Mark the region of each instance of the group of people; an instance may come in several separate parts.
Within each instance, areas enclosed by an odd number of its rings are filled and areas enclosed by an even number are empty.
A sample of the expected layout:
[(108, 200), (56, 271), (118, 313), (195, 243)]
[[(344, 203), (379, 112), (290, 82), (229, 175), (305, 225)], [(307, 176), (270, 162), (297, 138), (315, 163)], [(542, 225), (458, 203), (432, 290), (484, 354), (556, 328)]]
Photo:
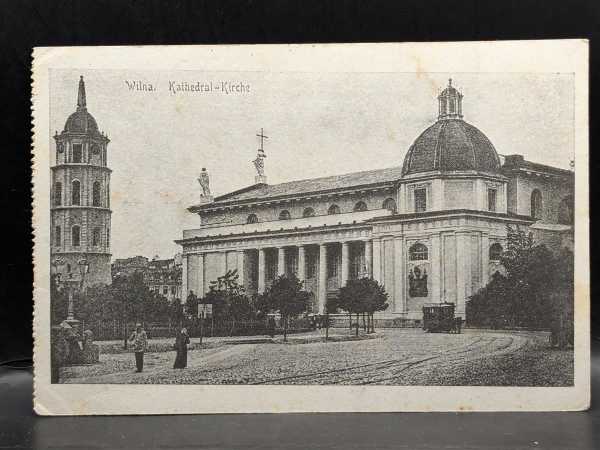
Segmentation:
[[(135, 356), (136, 368), (136, 372), (142, 372), (144, 363), (144, 354), (147, 349), (147, 335), (141, 324), (137, 323), (135, 329), (129, 338), (129, 342), (132, 343), (133, 351)], [(187, 367), (187, 356), (188, 346), (190, 343), (190, 339), (186, 328), (184, 327), (177, 333), (173, 347), (176, 352), (176, 356), (173, 367), (175, 369), (182, 369)]]

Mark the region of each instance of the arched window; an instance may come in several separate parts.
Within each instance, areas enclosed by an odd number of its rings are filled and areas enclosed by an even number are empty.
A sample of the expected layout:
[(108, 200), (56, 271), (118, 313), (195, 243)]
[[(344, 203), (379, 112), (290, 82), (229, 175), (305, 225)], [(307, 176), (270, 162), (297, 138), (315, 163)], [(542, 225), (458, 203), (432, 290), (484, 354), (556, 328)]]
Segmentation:
[(424, 244), (420, 243), (416, 243), (409, 248), (409, 258), (411, 261), (420, 260), (427, 260), (428, 258), (428, 249)]
[(258, 218), (256, 214), (249, 214), (247, 218), (247, 224), (251, 224), (258, 223)]
[(542, 219), (542, 197), (541, 193), (538, 189), (534, 189), (531, 195), (531, 210), (530, 214), (532, 218), (537, 219)]
[(284, 210), (280, 212), (279, 216), (279, 220), (287, 220), (291, 219), (291, 216), (288, 210)]
[(503, 249), (500, 243), (495, 243), (490, 246), (489, 253), (489, 260), (492, 261), (498, 261), (500, 260), (503, 253)]
[(55, 237), (54, 235), (55, 242), (55, 246), (60, 246), (61, 244), (61, 228), (60, 226), (56, 226), (55, 229)]
[(73, 164), (74, 163), (81, 163), (82, 161), (82, 144), (73, 144), (72, 149)]
[(92, 238), (92, 245), (95, 246), (99, 246), (100, 244), (100, 228), (97, 227), (93, 229)]
[(334, 204), (332, 204), (328, 209), (328, 213), (329, 215), (340, 214), (340, 209), (338, 205)]
[(309, 208), (305, 208), (303, 212), (303, 217), (305, 218), (309, 217), (313, 217), (315, 214), (314, 209), (311, 207), (307, 207)]
[(356, 212), (362, 211), (366, 211), (367, 210), (367, 206), (365, 202), (361, 201), (360, 201), (356, 203), (353, 210)]
[(93, 184), (92, 203), (92, 205), (97, 207), (101, 206), (100, 201), (101, 203), (100, 197), (101, 199), (101, 189), (100, 182), (96, 180)]
[(81, 191), (80, 193), (81, 188), (80, 181), (78, 180), (73, 180), (72, 183), (72, 202), (71, 200), (72, 205), (80, 205), (81, 201)]
[(573, 225), (574, 221), (574, 210), (573, 197), (570, 196), (563, 199), (559, 204), (558, 219), (559, 224), (568, 225)]
[(59, 207), (62, 203), (62, 183), (60, 182), (56, 182), (54, 188), (54, 205)]
[(395, 200), (392, 198), (387, 198), (383, 203), (383, 209), (386, 209), (392, 212), (392, 213), (396, 213), (397, 208)]
[(71, 245), (75, 247), (79, 247), (80, 245), (80, 228), (77, 224), (72, 227)]

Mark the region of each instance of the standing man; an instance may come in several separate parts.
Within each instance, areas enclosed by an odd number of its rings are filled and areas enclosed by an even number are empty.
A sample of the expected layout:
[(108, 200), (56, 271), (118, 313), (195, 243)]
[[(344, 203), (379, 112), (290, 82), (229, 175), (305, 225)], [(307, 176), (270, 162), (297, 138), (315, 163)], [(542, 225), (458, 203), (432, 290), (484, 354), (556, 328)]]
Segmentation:
[(133, 345), (133, 350), (135, 354), (136, 366), (137, 369), (136, 372), (142, 372), (143, 368), (143, 363), (144, 353), (146, 349), (147, 345), (147, 336), (145, 332), (142, 328), (141, 323), (136, 323), (136, 330), (132, 334), (129, 340)]

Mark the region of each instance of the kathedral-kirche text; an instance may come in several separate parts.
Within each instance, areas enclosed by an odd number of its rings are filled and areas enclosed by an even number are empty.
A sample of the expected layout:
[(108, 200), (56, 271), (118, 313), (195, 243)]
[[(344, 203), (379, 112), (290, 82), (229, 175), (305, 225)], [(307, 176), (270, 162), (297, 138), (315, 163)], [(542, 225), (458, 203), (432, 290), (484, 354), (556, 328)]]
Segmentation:
[(183, 293), (202, 295), (208, 291), (210, 282), (230, 270), (238, 270), (240, 282), (250, 295), (263, 292), (278, 275), (295, 273), (312, 295), (311, 313), (323, 314), (328, 297), (336, 295), (347, 280), (367, 276), (382, 282), (389, 297), (390, 308), (380, 314), (381, 319), (421, 320), (423, 304), (449, 302), (455, 304), (457, 316), (464, 318), (466, 301), (498, 271), (503, 271), (499, 258), (506, 246), (507, 226), (532, 230), (536, 239), (554, 249), (572, 245), (574, 173), (570, 171), (528, 161), (504, 148), (502, 157), (486, 135), (463, 118), (463, 96), (450, 82), (438, 97), (438, 119), (417, 137), (406, 153), (402, 166), (271, 185), (267, 183), (262, 145), (254, 162), (257, 172), (255, 183), (243, 189), (213, 197), (209, 188), (208, 172), (203, 168), (199, 179), (203, 192), (199, 203), (188, 210), (199, 215), (201, 224), (197, 229), (184, 230), (182, 239), (177, 241), (183, 248)]

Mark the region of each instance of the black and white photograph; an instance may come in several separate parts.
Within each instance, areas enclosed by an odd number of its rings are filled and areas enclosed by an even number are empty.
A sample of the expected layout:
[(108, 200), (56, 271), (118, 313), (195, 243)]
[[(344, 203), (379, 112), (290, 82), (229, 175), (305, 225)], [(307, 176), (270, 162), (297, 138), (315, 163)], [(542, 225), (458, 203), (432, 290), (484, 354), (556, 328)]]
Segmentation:
[[(441, 396), (455, 388), (547, 388), (537, 394), (547, 398), (555, 388), (576, 388), (577, 308), (587, 314), (588, 290), (576, 297), (578, 245), (587, 245), (587, 234), (576, 234), (577, 221), (587, 221), (587, 202), (575, 195), (580, 166), (587, 171), (587, 142), (581, 147), (575, 71), (486, 68), (453, 60), (445, 70), (443, 56), (431, 68), (399, 70), (397, 63), (381, 69), (401, 49), (369, 44), (386, 56), (369, 67), (343, 69), (344, 54), (323, 69), (299, 70), (277, 57), (265, 64), (248, 45), (247, 58), (259, 58), (260, 71), (230, 62), (231, 68), (150, 64), (131, 67), (86, 64), (50, 65), (44, 75), (45, 120), (35, 128), (36, 152), (46, 152), (35, 168), (45, 185), (36, 184), (37, 213), (44, 218), (45, 253), (36, 263), (36, 270), (45, 270), (43, 295), (36, 297), (36, 319), (43, 315), (44, 329), (36, 328), (36, 347), (41, 333), (50, 339), (35, 354), (48, 362), (43, 385), (60, 387), (61, 395), (115, 385), (115, 396), (142, 396), (163, 385), (202, 386), (202, 392), (245, 386), (245, 397), (267, 392), (284, 396), (281, 386), (303, 386), (326, 398), (328, 390), (368, 386), (377, 398), (388, 394), (382, 389), (408, 387)], [(317, 61), (333, 58), (332, 47), (323, 46)], [(423, 406), (436, 401), (421, 394)], [(472, 402), (485, 401), (479, 389)], [(302, 48), (304, 68), (310, 49)]]

